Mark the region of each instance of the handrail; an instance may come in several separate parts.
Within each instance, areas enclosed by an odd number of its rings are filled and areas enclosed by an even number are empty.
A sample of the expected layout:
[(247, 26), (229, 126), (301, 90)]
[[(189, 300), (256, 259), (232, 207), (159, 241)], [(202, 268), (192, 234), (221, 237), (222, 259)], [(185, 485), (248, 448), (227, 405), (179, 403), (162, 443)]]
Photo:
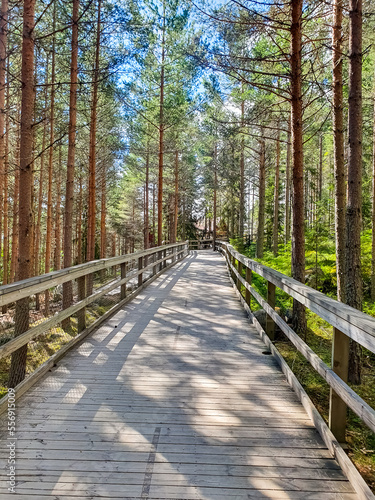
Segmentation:
[[(251, 285), (251, 277), (247, 275), (247, 279), (243, 278), (241, 270), (242, 266), (266, 279), (268, 283), (281, 289), (346, 335), (371, 351), (375, 353), (375, 319), (349, 306), (330, 298), (319, 292), (281, 273), (248, 258), (239, 253), (229, 244), (218, 240), (215, 245), (224, 253), (227, 263), (237, 282), (237, 288), (241, 289), (242, 284), (246, 289), (265, 310), (269, 317), (276, 323), (297, 349), (310, 363), (313, 367), (325, 380), (335, 392), (361, 419), (375, 433), (375, 410), (371, 407), (330, 368), (326, 365), (274, 310), (274, 299), (267, 302)], [(235, 260), (239, 263), (240, 270), (235, 267)], [(331, 428), (336, 425), (331, 419)], [(330, 416), (332, 417), (332, 409), (330, 405)], [(246, 301), (250, 303), (250, 298)]]
[[(78, 302), (48, 318), (0, 346), (0, 359), (8, 356), (70, 317), (74, 314), (78, 314), (78, 331), (79, 335), (71, 340), (69, 344), (74, 345), (86, 332), (91, 331), (95, 324), (101, 322), (101, 317), (87, 329), (86, 327), (85, 310), (87, 306), (115, 289), (120, 289), (120, 302), (113, 307), (113, 311), (140, 291), (146, 283), (150, 282), (168, 268), (185, 257), (188, 253), (188, 241), (151, 248), (143, 251), (111, 258), (98, 260), (75, 266), (36, 277), (31, 278), (0, 287), (0, 305), (6, 305), (44, 291), (50, 288), (76, 279), (83, 284), (83, 294), (78, 298)], [(121, 277), (117, 277), (97, 289), (91, 291), (90, 295), (86, 295), (86, 278), (96, 272), (120, 265)], [(126, 292), (126, 283), (135, 278), (138, 278), (138, 286), (129, 297)], [(127, 269), (127, 264), (134, 260), (137, 264), (135, 268)], [(143, 272), (152, 270), (151, 275), (143, 281)], [(151, 263), (149, 256), (155, 256)], [(67, 346), (63, 346), (60, 351), (65, 350)], [(170, 263), (167, 267), (167, 259)], [(108, 316), (109, 311), (104, 315)]]
[(147, 250), (110, 258), (96, 260), (44, 274), (44, 275), (29, 278), (10, 284), (0, 286), (0, 306), (6, 305), (13, 302), (41, 292), (58, 285), (101, 270), (127, 263), (135, 259), (155, 254), (160, 251), (176, 248), (182, 244), (188, 244), (184, 242), (155, 247)]

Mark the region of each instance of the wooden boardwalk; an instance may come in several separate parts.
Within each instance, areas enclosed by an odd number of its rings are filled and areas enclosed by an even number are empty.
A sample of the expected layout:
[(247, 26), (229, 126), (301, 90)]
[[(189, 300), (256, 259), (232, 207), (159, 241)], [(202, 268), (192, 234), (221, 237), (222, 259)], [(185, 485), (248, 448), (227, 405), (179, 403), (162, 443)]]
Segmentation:
[[(194, 253), (159, 278), (82, 344), (63, 359), (56, 368), (17, 403), (17, 494), (7, 494), (5, 467), (1, 468), (0, 495), (1, 499), (139, 499), (259, 499), (354, 500), (358, 498), (336, 463), (331, 457), (294, 393), (288, 386), (273, 357), (262, 354), (265, 349), (254, 328), (249, 324), (230, 284), (223, 258), (209, 250)], [(4, 464), (9, 454), (2, 446), (1, 459)]]

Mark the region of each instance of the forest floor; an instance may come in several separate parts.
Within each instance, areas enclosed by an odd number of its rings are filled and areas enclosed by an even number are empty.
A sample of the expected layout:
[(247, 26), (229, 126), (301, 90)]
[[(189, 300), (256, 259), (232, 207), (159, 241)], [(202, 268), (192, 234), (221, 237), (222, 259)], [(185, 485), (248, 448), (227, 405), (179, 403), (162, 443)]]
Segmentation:
[[(324, 419), (328, 423), (330, 387), (286, 337), (283, 333), (279, 332), (275, 345), (286, 361)], [(352, 411), (348, 409), (348, 426), (346, 435), (347, 445), (347, 453), (370, 487), (375, 493), (375, 434), (366, 427)], [(309, 286), (316, 288), (335, 299), (336, 272), (334, 247), (329, 241), (318, 257), (314, 251), (308, 249), (306, 257), (307, 262), (306, 281)], [(333, 330), (332, 326), (307, 309), (307, 319), (308, 329), (304, 340), (309, 346), (327, 365), (331, 367), (331, 359)], [(375, 355), (363, 348), (363, 358), (362, 381), (361, 385), (351, 386), (371, 407), (375, 408)], [(291, 263), (290, 247), (286, 247), (276, 258), (268, 251), (261, 260), (255, 259), (265, 265), (291, 276), (290, 261)], [(291, 317), (292, 299), (284, 292), (277, 290), (276, 297), (276, 311), (287, 320)], [(265, 298), (267, 290), (267, 285), (266, 281), (254, 273), (251, 285)], [(247, 247), (235, 241), (230, 242), (243, 254), (254, 259), (254, 247)], [(365, 296), (364, 311), (369, 314), (375, 316), (375, 305)], [(362, 261), (366, 295), (366, 285), (369, 273), (366, 256)], [(254, 311), (259, 310), (260, 306), (252, 299), (252, 307)], [(364, 248), (367, 243), (365, 234)]]

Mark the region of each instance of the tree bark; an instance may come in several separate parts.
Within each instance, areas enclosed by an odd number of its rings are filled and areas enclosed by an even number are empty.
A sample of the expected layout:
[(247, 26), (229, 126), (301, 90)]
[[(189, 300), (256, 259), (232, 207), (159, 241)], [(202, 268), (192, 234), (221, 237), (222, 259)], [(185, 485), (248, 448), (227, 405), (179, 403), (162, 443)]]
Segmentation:
[[(32, 216), (31, 203), (33, 148), (33, 120), (35, 96), (34, 75), (34, 24), (35, 0), (24, 0), (23, 23), (22, 64), (22, 89), (21, 112), (20, 161), (19, 217), (19, 249), (18, 253), (19, 275), (20, 280), (28, 278), (33, 274), (30, 265), (31, 247), (31, 234)], [(26, 368), (27, 345), (12, 353), (11, 365), (9, 375), (8, 387), (15, 387), (25, 378)], [(29, 329), (29, 299), (25, 298), (16, 302), (15, 319), (15, 338)]]
[[(90, 130), (89, 161), (89, 195), (88, 206), (89, 207), (88, 216), (87, 256), (87, 262), (95, 259), (96, 213), (96, 142), (97, 120), (98, 88), (99, 67), (101, 20), (101, 0), (98, 0), (97, 25), (94, 72), (91, 109)], [(92, 281), (91, 276), (89, 276), (88, 283), (88, 293), (90, 293), (92, 286)]]
[[(346, 218), (346, 300), (349, 305), (357, 309), (362, 310), (361, 244), (362, 210), (362, 0), (349, 0), (349, 24), (350, 28), (349, 41), (349, 96), (348, 119), (349, 148), (348, 171), (348, 194)], [(352, 340), (350, 348), (349, 381), (355, 384), (361, 384), (361, 347)]]
[[(72, 266), (73, 249), (72, 251), (73, 227), (74, 186), (75, 153), (76, 141), (77, 92), (78, 74), (78, 31), (79, 9), (79, 0), (73, 0), (72, 27), (71, 52), (70, 85), (69, 122), (68, 137), (68, 145), (67, 176), (64, 215), (64, 233), (63, 252), (64, 256), (63, 263), (64, 268)], [(63, 283), (63, 309), (67, 308), (73, 303), (72, 282)], [(64, 324), (65, 328), (71, 324), (68, 319)]]
[(59, 165), (57, 175), (56, 197), (55, 216), (55, 234), (54, 259), (54, 270), (61, 270), (61, 183), (62, 161), (62, 146), (60, 142), (59, 149)]
[(102, 169), (101, 186), (101, 221), (100, 244), (100, 258), (102, 259), (106, 258), (106, 248), (107, 244), (106, 231), (106, 208), (107, 204), (106, 195), (106, 166), (104, 162)]
[[(5, 127), (6, 112), (5, 105), (6, 81), (7, 51), (8, 12), (8, 0), (1, 0), (1, 7), (0, 30), (0, 254), (1, 252), (1, 238), (3, 215), (5, 219), (4, 205), (5, 199), (4, 187), (6, 174), (5, 171)], [(4, 247), (5, 245), (5, 238), (7, 238), (4, 227)], [(2, 251), (5, 252), (5, 247)]]
[(158, 190), (158, 199), (157, 203), (158, 207), (158, 246), (162, 245), (163, 237), (163, 188), (164, 148), (164, 73), (165, 51), (165, 4), (163, 1), (163, 17), (162, 40), (162, 56), (161, 63), (160, 86), (160, 106), (159, 129), (159, 155)]
[(146, 162), (145, 169), (146, 167), (145, 178), (145, 197), (144, 218), (144, 249), (148, 249), (149, 247), (149, 191), (149, 140), (147, 143)]
[[(244, 233), (244, 225), (245, 203), (245, 160), (244, 151), (245, 147), (244, 134), (242, 134), (240, 139), (241, 143), (240, 158), (240, 196), (239, 205), (240, 203), (239, 210), (239, 237), (243, 239)], [(241, 127), (243, 132), (245, 126), (244, 119), (245, 103), (243, 99), (241, 102)]]
[(278, 128), (276, 144), (276, 156), (275, 175), (274, 198), (274, 209), (273, 232), (273, 252), (274, 256), (278, 256), (278, 231), (279, 227), (278, 223), (279, 215), (279, 201), (280, 179), (280, 134), (279, 123)]
[[(4, 234), (3, 257), (3, 285), (8, 284), (9, 262), (8, 264), (9, 254), (9, 220), (8, 211), (9, 205), (8, 201), (9, 181), (8, 177), (9, 173), (9, 126), (10, 122), (9, 117), (9, 79), (7, 79), (6, 88), (6, 116), (5, 133), (4, 156), (4, 202), (3, 209), (4, 221), (3, 228)], [(2, 306), (2, 312), (4, 315), (7, 311), (7, 305)], [(9, 65), (9, 58), (8, 63)]]
[[(303, 283), (305, 280), (305, 240), (304, 211), (300, 208), (304, 206), (303, 165), (303, 117), (302, 94), (302, 16), (303, 0), (292, 0), (291, 4), (292, 8), (291, 43), (291, 96), (292, 118), (292, 150), (293, 166), (292, 175), (293, 195), (292, 266), (292, 274), (293, 278)], [(305, 308), (298, 302), (294, 299), (293, 306), (293, 325), (295, 330), (299, 333), (306, 333), (306, 319)]]
[(217, 224), (217, 189), (218, 185), (217, 170), (217, 144), (215, 141), (214, 148), (214, 157), (213, 159), (214, 163), (214, 170), (213, 203), (213, 248), (215, 251), (215, 246), (217, 234), (216, 232)]
[(290, 190), (290, 163), (291, 141), (291, 119), (289, 119), (288, 122), (287, 147), (286, 167), (285, 176), (285, 236), (285, 243), (287, 244), (290, 240)]
[(260, 151), (259, 174), (259, 206), (258, 217), (257, 240), (256, 255), (259, 259), (263, 257), (264, 247), (264, 239), (265, 217), (265, 191), (266, 187), (265, 164), (265, 140), (262, 138), (260, 141)]
[[(50, 106), (50, 126), (49, 149), (48, 174), (47, 203), (46, 243), (45, 250), (45, 267), (44, 272), (49, 274), (51, 267), (52, 245), (52, 233), (53, 229), (52, 212), (52, 194), (53, 172), (53, 157), (54, 147), (52, 146), (54, 141), (54, 118), (55, 96), (55, 38), (53, 36), (52, 49), (51, 87)], [(49, 301), (49, 292), (48, 288), (45, 292), (45, 301), (44, 314), (47, 318), (50, 312)], [(55, 19), (53, 24), (55, 25)]]
[(173, 232), (172, 239), (171, 243), (175, 243), (177, 240), (178, 218), (179, 195), (179, 154), (177, 149), (175, 152), (175, 166), (174, 193), (174, 203)]

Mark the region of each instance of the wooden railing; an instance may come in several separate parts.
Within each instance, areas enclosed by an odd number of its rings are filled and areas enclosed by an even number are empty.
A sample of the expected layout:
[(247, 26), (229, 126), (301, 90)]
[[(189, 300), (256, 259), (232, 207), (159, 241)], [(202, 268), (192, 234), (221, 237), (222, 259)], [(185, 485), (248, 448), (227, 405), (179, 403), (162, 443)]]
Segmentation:
[(197, 250), (213, 248), (213, 240), (211, 237), (211, 239), (191, 240), (189, 240), (189, 249), (192, 250)]
[[(297, 393), (307, 412), (314, 423), (326, 445), (338, 462), (353, 485), (360, 499), (374, 500), (375, 497), (340, 445), (345, 441), (347, 406), (375, 433), (375, 410), (364, 401), (347, 383), (349, 352), (349, 340), (353, 340), (372, 352), (375, 353), (375, 319), (355, 309), (333, 299), (291, 278), (246, 257), (235, 250), (229, 243), (216, 241), (215, 246), (225, 257), (232, 282), (241, 300), (260, 336), (275, 357), (290, 384)], [(276, 287), (283, 291), (333, 326), (332, 369), (324, 363), (278, 314), (275, 310)], [(331, 389), (329, 407), (329, 429), (288, 365), (273, 344), (276, 324), (279, 328), (319, 374), (329, 385)], [(267, 301), (251, 286), (253, 273), (257, 274), (267, 281)], [(252, 296), (267, 313), (265, 330), (252, 313), (251, 306)]]
[[(330, 427), (340, 442), (345, 434), (345, 423), (346, 407), (338, 404), (337, 396), (357, 414), (360, 418), (371, 430), (375, 432), (375, 410), (368, 405), (344, 380), (340, 377), (341, 373), (347, 372), (348, 356), (348, 351), (347, 347), (349, 339), (354, 340), (375, 354), (375, 319), (351, 307), (326, 296), (322, 293), (307, 286), (279, 272), (267, 267), (240, 254), (229, 244), (222, 242), (217, 242), (218, 249), (225, 255), (234, 282), (239, 290), (242, 285), (245, 289), (245, 301), (251, 310), (251, 295), (263, 308), (268, 314), (265, 331), (270, 339), (274, 341), (275, 323), (280, 328), (297, 349), (303, 355), (330, 386), (332, 390), (330, 405)], [(332, 356), (332, 369), (324, 363), (278, 314), (275, 310), (275, 291), (276, 287), (280, 289), (315, 313), (334, 327), (334, 332)], [(253, 272), (264, 278), (268, 284), (266, 301), (251, 285)]]
[[(187, 240), (186, 242), (171, 244), (117, 257), (98, 260), (67, 268), (0, 287), (0, 306), (8, 306), (19, 300), (33, 297), (54, 287), (77, 280), (78, 300), (69, 307), (64, 309), (32, 326), (25, 332), (7, 341), (0, 346), (0, 359), (8, 357), (37, 338), (44, 335), (57, 325), (76, 315), (77, 329), (77, 334), (59, 350), (16, 387), (16, 397), (23, 393), (59, 359), (72, 347), (129, 300), (136, 296), (140, 290), (167, 269), (185, 257), (189, 251), (189, 244)], [(87, 328), (86, 323), (86, 307), (112, 292), (118, 288), (118, 302)], [(94, 274), (98, 275), (111, 269), (113, 278), (102, 286), (94, 287), (87, 284), (93, 281)], [(131, 281), (135, 282), (135, 288), (129, 292), (127, 285)], [(1, 404), (5, 402), (5, 397), (0, 403), (0, 411)]]

